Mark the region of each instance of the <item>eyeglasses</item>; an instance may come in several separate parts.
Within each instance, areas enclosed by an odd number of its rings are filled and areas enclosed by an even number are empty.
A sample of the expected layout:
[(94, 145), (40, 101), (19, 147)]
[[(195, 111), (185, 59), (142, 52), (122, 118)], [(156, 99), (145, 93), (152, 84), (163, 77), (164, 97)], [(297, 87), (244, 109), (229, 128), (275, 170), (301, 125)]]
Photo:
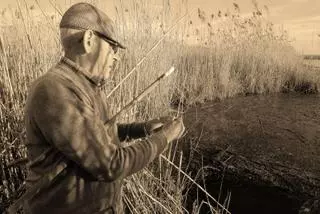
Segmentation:
[(110, 45), (113, 50), (115, 54), (117, 53), (119, 48), (117, 43), (113, 40), (100, 33), (96, 31), (93, 32), (99, 37), (105, 41)]

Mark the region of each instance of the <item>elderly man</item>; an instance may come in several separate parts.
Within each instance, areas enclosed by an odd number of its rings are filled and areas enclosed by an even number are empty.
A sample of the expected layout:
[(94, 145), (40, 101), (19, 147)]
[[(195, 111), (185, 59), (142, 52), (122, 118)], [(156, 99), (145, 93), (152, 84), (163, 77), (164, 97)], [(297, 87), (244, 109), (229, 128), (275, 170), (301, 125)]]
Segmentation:
[[(161, 121), (153, 120), (146, 123), (120, 124), (110, 123), (104, 124), (110, 117), (101, 89), (104, 81), (109, 77), (115, 66), (118, 48), (125, 48), (117, 40), (114, 33), (112, 21), (101, 11), (88, 3), (78, 3), (69, 8), (63, 16), (60, 24), (62, 44), (64, 48), (65, 55), (60, 62), (33, 83), (31, 90), (29, 94), (25, 111), (28, 142), (27, 147), (30, 161), (28, 169), (27, 186), (29, 190), (38, 189), (32, 193), (27, 193), (29, 197), (24, 203), (26, 211), (33, 214), (70, 213), (74, 214), (123, 213), (121, 203), (121, 185), (124, 178), (142, 169), (164, 151), (168, 143), (180, 137), (185, 129), (181, 119)], [(121, 147), (120, 142), (126, 139), (138, 139), (142, 139), (126, 147)]]

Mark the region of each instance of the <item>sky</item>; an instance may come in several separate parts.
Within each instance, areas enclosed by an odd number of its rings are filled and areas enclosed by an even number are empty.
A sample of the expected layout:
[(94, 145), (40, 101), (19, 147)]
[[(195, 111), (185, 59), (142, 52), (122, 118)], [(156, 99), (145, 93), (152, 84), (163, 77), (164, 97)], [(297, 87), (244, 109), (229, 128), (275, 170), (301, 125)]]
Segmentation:
[[(268, 17), (277, 27), (286, 29), (289, 33), (290, 37), (294, 39), (292, 44), (296, 48), (298, 52), (305, 54), (320, 54), (320, 0), (255, 0), (261, 8), (262, 7), (267, 6), (269, 11)], [(223, 11), (232, 10), (233, 3), (237, 3), (240, 7), (242, 14), (247, 14), (253, 11), (253, 5), (252, 0), (188, 0), (189, 8), (199, 8), (209, 13), (215, 13), (219, 10)], [(42, 9), (48, 11), (53, 10), (52, 4), (67, 6), (79, 1), (79, 0), (0, 0), (0, 11), (8, 7), (16, 7), (16, 2), (18, 1), (22, 4), (26, 3), (32, 5), (37, 5), (35, 1), (38, 1)], [(114, 14), (114, 2), (119, 0), (97, 0), (106, 8), (106, 12), (110, 14)], [(153, 2), (157, 2), (161, 3), (163, 0), (153, 0)], [(173, 3), (179, 0), (169, 0)]]

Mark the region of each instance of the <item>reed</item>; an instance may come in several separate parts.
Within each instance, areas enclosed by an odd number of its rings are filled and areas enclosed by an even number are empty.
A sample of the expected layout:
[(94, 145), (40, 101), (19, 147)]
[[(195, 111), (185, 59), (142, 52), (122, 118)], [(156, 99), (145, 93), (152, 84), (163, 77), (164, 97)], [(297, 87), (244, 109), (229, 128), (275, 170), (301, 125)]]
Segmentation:
[[(109, 97), (107, 102), (114, 103), (112, 111), (117, 112), (171, 66), (175, 66), (178, 72), (159, 84), (153, 93), (118, 118), (122, 121), (143, 120), (150, 118), (173, 113), (171, 107), (186, 107), (207, 101), (242, 95), (298, 91), (309, 93), (318, 92), (320, 82), (319, 71), (303, 66), (303, 58), (297, 54), (291, 46), (287, 33), (283, 30), (277, 30), (275, 26), (267, 20), (268, 8), (261, 8), (256, 3), (253, 13), (248, 16), (241, 16), (241, 7), (235, 3), (233, 12), (218, 11), (208, 15), (202, 9), (186, 8), (187, 0), (173, 1), (163, 0), (161, 5), (145, 0), (119, 0), (116, 6), (116, 17), (117, 31), (128, 49), (122, 52), (121, 62), (115, 74), (105, 87), (107, 94), (125, 77), (158, 41), (162, 40), (152, 52)], [(1, 163), (0, 176), (0, 204), (9, 203), (25, 176), (25, 170), (21, 168), (8, 167), (8, 163), (27, 155), (23, 144), (25, 138), (23, 130), (23, 111), (28, 89), (32, 81), (45, 72), (58, 61), (62, 53), (59, 38), (58, 24), (61, 14), (69, 5), (52, 5), (55, 13), (48, 13), (41, 8), (36, 0), (34, 5), (28, 5), (25, 0), (20, 0), (17, 8), (12, 8), (2, 12), (2, 16), (11, 16), (11, 23), (0, 27), (0, 135), (0, 159)], [(124, 200), (133, 213), (184, 213), (185, 189), (191, 186), (198, 179), (185, 176), (182, 165), (182, 158), (173, 146), (165, 157), (156, 161), (143, 171), (127, 179), (124, 186)], [(213, 200), (195, 202), (193, 213), (198, 213), (201, 206), (215, 207), (212, 212), (221, 212)], [(185, 18), (177, 25), (177, 20), (186, 14)], [(88, 1), (98, 5), (102, 3), (98, 1)], [(172, 25), (176, 25), (171, 32), (167, 33)], [(169, 161), (176, 163), (176, 168)]]

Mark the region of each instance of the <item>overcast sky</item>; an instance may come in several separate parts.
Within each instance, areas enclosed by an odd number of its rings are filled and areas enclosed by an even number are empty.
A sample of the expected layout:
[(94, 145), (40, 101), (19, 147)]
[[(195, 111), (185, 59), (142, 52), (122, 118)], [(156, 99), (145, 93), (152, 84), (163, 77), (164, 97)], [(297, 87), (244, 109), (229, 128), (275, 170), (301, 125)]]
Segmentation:
[[(320, 54), (320, 0), (256, 0), (258, 4), (262, 7), (265, 5), (269, 8), (269, 19), (279, 26), (283, 26), (296, 40), (293, 44), (297, 50), (302, 51), (307, 54)], [(207, 11), (209, 13), (215, 13), (219, 10), (225, 11), (232, 8), (232, 3), (237, 3), (240, 7), (241, 13), (245, 14), (251, 12), (253, 8), (252, 0), (188, 0), (189, 8), (200, 8)], [(76, 0), (38, 0), (42, 8), (49, 11), (53, 9), (49, 1), (54, 2), (65, 7), (65, 6), (80, 1)], [(114, 2), (120, 0), (100, 0), (105, 6), (111, 15), (114, 11)], [(11, 4), (11, 7), (15, 7), (16, 0), (0, 0), (0, 9), (7, 7)], [(35, 4), (35, 0), (18, 0), (21, 2), (25, 1), (29, 4)], [(162, 0), (158, 1), (162, 3)], [(173, 3), (175, 0), (171, 0)]]

